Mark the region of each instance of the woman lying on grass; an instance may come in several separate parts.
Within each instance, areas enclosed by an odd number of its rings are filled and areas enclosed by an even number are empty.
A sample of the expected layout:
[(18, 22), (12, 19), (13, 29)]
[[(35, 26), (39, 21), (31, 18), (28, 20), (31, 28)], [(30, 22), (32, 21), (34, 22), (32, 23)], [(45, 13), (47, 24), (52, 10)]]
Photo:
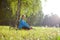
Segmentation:
[(26, 16), (24, 15), (22, 15), (21, 20), (20, 18), (18, 28), (21, 29), (28, 29), (28, 30), (33, 28), (31, 27), (30, 27), (28, 23), (24, 20)]

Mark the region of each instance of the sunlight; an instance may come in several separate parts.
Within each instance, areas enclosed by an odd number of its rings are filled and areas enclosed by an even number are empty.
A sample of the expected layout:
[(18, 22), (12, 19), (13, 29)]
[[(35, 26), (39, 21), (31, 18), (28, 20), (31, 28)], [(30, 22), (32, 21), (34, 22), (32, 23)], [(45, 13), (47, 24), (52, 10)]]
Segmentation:
[(42, 7), (43, 7), (42, 11), (43, 11), (45, 15), (48, 14), (50, 15), (51, 13), (56, 14), (60, 17), (60, 0), (47, 0), (47, 2), (44, 1), (44, 0), (40, 0), (42, 1)]

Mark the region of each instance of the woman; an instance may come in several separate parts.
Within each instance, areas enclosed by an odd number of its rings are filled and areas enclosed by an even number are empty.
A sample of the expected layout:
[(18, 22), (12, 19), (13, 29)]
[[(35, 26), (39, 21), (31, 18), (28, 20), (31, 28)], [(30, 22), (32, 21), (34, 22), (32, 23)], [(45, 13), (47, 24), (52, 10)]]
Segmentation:
[(21, 20), (20, 18), (18, 28), (20, 29), (24, 28), (22, 29), (32, 29), (32, 27), (30, 27), (28, 23), (24, 20), (26, 16), (24, 15), (22, 15)]

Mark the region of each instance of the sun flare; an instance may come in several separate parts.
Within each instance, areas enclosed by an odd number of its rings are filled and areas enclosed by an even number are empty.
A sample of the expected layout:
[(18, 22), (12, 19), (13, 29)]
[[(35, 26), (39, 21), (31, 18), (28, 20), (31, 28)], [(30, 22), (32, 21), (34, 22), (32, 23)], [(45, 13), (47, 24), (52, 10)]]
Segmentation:
[(43, 1), (45, 0), (40, 0), (42, 1), (42, 10), (45, 15), (48, 14), (52, 14), (50, 13), (57, 14), (60, 18), (60, 0), (47, 0), (47, 2)]

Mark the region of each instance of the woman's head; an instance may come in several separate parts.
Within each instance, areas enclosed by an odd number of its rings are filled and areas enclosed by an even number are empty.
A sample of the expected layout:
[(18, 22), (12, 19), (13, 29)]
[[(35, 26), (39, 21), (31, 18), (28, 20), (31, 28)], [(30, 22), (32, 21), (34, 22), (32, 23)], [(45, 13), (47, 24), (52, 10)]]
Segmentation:
[(22, 15), (22, 19), (25, 19), (27, 17), (24, 15)]

